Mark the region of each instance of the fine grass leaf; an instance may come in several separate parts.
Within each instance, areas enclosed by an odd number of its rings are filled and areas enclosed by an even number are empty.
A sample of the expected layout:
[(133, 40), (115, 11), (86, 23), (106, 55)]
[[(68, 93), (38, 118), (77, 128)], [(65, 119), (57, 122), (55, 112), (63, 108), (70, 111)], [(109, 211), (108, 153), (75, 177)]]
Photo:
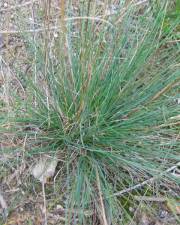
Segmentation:
[[(122, 196), (115, 196), (114, 194), (154, 177), (158, 177), (157, 184), (166, 186), (166, 182), (177, 184), (176, 180), (168, 173), (161, 173), (169, 167), (176, 164), (179, 159), (178, 155), (180, 147), (178, 123), (170, 122), (172, 118), (178, 118), (179, 112), (179, 106), (176, 101), (179, 97), (179, 73), (180, 48), (178, 43), (168, 43), (178, 22), (174, 21), (164, 32), (163, 25), (166, 17), (167, 7), (167, 1), (163, 1), (161, 8), (155, 14), (150, 5), (146, 5), (141, 12), (138, 7), (132, 4), (122, 16), (122, 4), (116, 10), (116, 14), (105, 18), (106, 22), (91, 19), (95, 15), (102, 15), (103, 9), (96, 9), (91, 1), (83, 1), (75, 12), (70, 0), (67, 10), (67, 16), (71, 15), (70, 19), (59, 21), (65, 30), (55, 41), (51, 29), (39, 34), (35, 38), (31, 32), (24, 32), (23, 36), (26, 41), (26, 47), (30, 69), (29, 74), (22, 74), (21, 67), (15, 69), (25, 84), (26, 98), (21, 100), (11, 93), (14, 102), (18, 102), (18, 107), (13, 107), (13, 114), (8, 120), (16, 138), (22, 140), (26, 135), (28, 142), (24, 157), (32, 157), (40, 153), (62, 155), (65, 159), (62, 165), (63, 175), (60, 182), (64, 188), (62, 192), (63, 206), (66, 210), (66, 224), (92, 224), (94, 219), (97, 224), (102, 220), (102, 207), (109, 224), (124, 224), (132, 218), (127, 206), (131, 204), (133, 194), (142, 196), (147, 189), (153, 192), (153, 183)], [(43, 182), (47, 182), (47, 178), (53, 176), (57, 163), (40, 160), (33, 169), (33, 176)], [(83, 213), (88, 210), (94, 211), (94, 216), (87, 216)], [(77, 13), (78, 20), (72, 18)]]

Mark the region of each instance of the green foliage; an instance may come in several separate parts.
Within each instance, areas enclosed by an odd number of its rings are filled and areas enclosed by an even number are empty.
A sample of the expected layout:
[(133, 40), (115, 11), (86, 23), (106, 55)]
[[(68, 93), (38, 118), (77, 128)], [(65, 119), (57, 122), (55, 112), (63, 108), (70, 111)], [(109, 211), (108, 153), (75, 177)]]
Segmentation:
[[(174, 2), (172, 1), (167, 7), (167, 11), (163, 25), (163, 29), (165, 32), (168, 31), (169, 27), (172, 26), (172, 25), (176, 20), (179, 24), (180, 18), (180, 0), (175, 0)], [(179, 39), (180, 35), (179, 34), (180, 30), (180, 26), (178, 25), (174, 31), (172, 37), (172, 38), (177, 39)]]
[[(93, 216), (87, 216), (85, 212), (91, 209), (101, 222), (103, 207), (110, 224), (124, 224), (123, 219), (129, 220), (129, 214), (123, 206), (124, 199), (113, 194), (157, 174), (164, 169), (178, 161), (179, 142), (177, 142), (179, 127), (173, 120), (179, 113), (179, 106), (176, 101), (178, 97), (179, 63), (180, 55), (176, 44), (165, 46), (167, 40), (171, 35), (178, 21), (168, 24), (168, 29), (161, 30), (166, 18), (166, 6), (161, 7), (156, 16), (147, 6), (141, 14), (137, 16), (138, 9), (134, 6), (129, 8), (125, 16), (121, 18), (121, 10), (113, 16), (107, 17), (103, 20), (90, 18), (86, 19), (81, 18), (78, 22), (74, 19), (67, 21), (65, 32), (60, 34), (58, 39), (53, 41), (54, 48), (50, 43), (53, 38), (50, 32), (45, 33), (43, 42), (42, 37), (34, 39), (24, 34), (27, 42), (27, 48), (31, 65), (31, 73), (23, 76), (27, 87), (25, 100), (14, 109), (16, 116), (10, 119), (19, 139), (26, 135), (30, 139), (29, 150), (25, 153), (29, 156), (40, 153), (45, 152), (63, 156), (65, 162), (61, 164), (65, 173), (62, 182), (65, 187), (64, 194), (67, 209), (67, 224), (93, 224)], [(93, 5), (84, 3), (80, 10), (80, 16), (86, 12), (90, 15), (95, 15)], [(104, 207), (99, 201), (101, 194), (104, 201)], [(73, 209), (80, 210), (75, 213)]]

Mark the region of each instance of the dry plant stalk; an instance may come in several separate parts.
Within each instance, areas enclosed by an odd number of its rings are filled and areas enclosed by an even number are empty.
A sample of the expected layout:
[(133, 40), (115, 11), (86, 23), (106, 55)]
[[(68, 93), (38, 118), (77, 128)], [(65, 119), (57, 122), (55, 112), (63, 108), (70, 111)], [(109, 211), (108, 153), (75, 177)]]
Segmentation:
[(108, 225), (108, 223), (106, 217), (105, 209), (104, 205), (103, 198), (101, 190), (100, 180), (97, 168), (96, 170), (96, 175), (97, 181), (97, 185), (99, 193), (100, 205), (101, 205), (102, 215), (102, 224), (104, 225)]

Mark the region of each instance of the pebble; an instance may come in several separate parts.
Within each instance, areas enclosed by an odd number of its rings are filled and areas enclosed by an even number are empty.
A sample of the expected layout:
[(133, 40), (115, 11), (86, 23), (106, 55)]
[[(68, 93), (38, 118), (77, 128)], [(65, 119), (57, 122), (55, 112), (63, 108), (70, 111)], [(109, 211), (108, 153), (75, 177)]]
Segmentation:
[(54, 33), (54, 38), (57, 38), (58, 37), (58, 33)]
[(168, 212), (164, 210), (161, 210), (159, 214), (159, 217), (162, 219), (166, 218), (168, 214)]
[(5, 2), (4, 4), (4, 8), (7, 8), (8, 7), (8, 3)]

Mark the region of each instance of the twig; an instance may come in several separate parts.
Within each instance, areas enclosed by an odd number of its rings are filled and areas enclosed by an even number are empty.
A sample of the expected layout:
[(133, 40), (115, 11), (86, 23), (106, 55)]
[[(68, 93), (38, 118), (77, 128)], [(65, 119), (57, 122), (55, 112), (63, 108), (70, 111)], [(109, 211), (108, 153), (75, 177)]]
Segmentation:
[(148, 3), (148, 0), (141, 0), (139, 1), (133, 5), (137, 6), (145, 3)]
[(123, 190), (113, 194), (113, 196), (120, 196), (126, 193), (128, 193), (136, 189), (138, 189), (145, 185), (150, 183), (152, 182), (161, 176), (167, 173), (172, 171), (178, 167), (179, 165), (180, 167), (180, 162), (176, 164), (176, 165), (169, 168), (163, 172), (158, 175), (151, 178), (147, 180), (142, 182), (142, 183), (136, 185)]
[(162, 124), (158, 126), (152, 127), (155, 129), (157, 129), (167, 127), (180, 125), (180, 121), (175, 122), (166, 124)]
[(166, 92), (171, 88), (172, 88), (172, 86), (179, 80), (175, 80), (174, 82), (169, 84), (157, 93), (150, 101), (151, 102), (157, 100), (157, 98), (161, 97), (160, 96)]
[[(54, 27), (44, 28), (40, 28), (35, 30), (33, 29), (25, 30), (21, 31), (13, 30), (8, 30), (0, 31), (0, 34), (17, 34), (22, 32), (29, 33), (33, 33), (42, 32), (46, 30), (56, 30), (60, 28), (60, 26), (52, 26)], [(105, 23), (110, 26), (113, 27), (114, 27), (113, 24), (106, 20), (99, 17), (89, 17), (85, 16), (83, 17), (72, 17), (64, 18), (64, 21), (82, 20), (90, 20), (97, 21)]]
[(47, 212), (46, 201), (45, 188), (45, 184), (43, 180), (42, 185), (43, 199), (44, 204), (43, 208), (44, 220), (44, 225), (47, 225)]
[(169, 43), (175, 43), (180, 42), (180, 39), (178, 39), (174, 40), (166, 41)]
[(102, 16), (93, 17), (91, 16), (82, 16), (84, 17), (78, 16), (80, 17), (71, 17), (63, 19), (66, 21), (79, 20), (83, 20), (81, 19), (86, 20), (90, 20), (97, 21), (105, 23), (113, 28), (114, 27), (112, 23), (111, 23), (107, 20), (101, 18)]
[[(34, 58), (33, 62), (34, 68), (34, 83), (37, 84), (37, 63), (35, 63), (37, 60), (37, 47), (35, 44), (34, 48)], [(31, 0), (31, 11), (33, 22), (32, 28), (35, 32), (35, 24), (36, 22), (35, 17), (34, 2), (35, 1)], [(35, 109), (37, 106), (37, 94), (35, 91), (34, 95), (35, 95), (34, 103), (35, 105)], [(33, 32), (33, 39), (34, 43), (36, 43), (36, 34), (37, 33)]]
[(36, 30), (32, 29), (20, 31), (14, 30), (8, 30), (0, 31), (0, 34), (18, 34), (23, 32), (26, 33), (35, 33), (42, 32), (49, 29), (50, 30), (56, 30), (60, 28), (61, 27), (55, 26), (54, 26), (50, 28), (44, 28), (34, 29)]
[(7, 216), (8, 216), (8, 212), (7, 207), (8, 209), (7, 204), (2, 194), (1, 193), (0, 191), (0, 204), (2, 208), (3, 214), (2, 212), (3, 216), (2, 214), (4, 220), (6, 220)]
[(158, 202), (164, 202), (168, 199), (162, 197), (158, 197), (152, 196), (153, 197), (149, 196), (134, 196), (135, 200), (139, 201), (143, 201)]
[(102, 211), (102, 215), (103, 225), (108, 225), (106, 217), (105, 210), (104, 206), (103, 199), (101, 191), (100, 181), (99, 176), (97, 169), (96, 170), (97, 184), (99, 191), (98, 189), (99, 193), (100, 201)]
[(168, 118), (171, 120), (180, 120), (180, 114), (176, 116), (175, 116)]

